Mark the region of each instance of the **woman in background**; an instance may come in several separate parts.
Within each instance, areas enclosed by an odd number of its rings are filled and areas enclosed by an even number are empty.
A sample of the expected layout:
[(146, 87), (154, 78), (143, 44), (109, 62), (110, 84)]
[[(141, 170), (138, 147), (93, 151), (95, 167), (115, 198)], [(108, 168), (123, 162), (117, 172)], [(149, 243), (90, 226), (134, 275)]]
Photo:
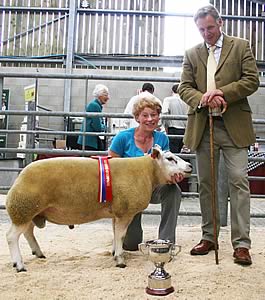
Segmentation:
[[(103, 106), (109, 99), (109, 90), (105, 85), (97, 84), (93, 92), (93, 96), (96, 98), (90, 102), (86, 107), (86, 112), (102, 112)], [(97, 136), (85, 136), (79, 135), (77, 143), (79, 145), (79, 149), (83, 149), (83, 138), (85, 138), (84, 143), (84, 150), (105, 150), (102, 140)], [(105, 125), (102, 117), (87, 117), (83, 122), (80, 132), (103, 132), (105, 129)], [(86, 127), (84, 131), (84, 126)]]

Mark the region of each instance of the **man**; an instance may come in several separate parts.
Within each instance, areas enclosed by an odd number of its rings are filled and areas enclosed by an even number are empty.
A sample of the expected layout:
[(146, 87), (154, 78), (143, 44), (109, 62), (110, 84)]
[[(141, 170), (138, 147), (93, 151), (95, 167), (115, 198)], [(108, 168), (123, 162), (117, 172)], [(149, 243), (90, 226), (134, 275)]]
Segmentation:
[[(124, 111), (124, 114), (132, 114), (133, 108), (134, 103), (135, 103), (138, 98), (138, 95), (134, 95), (129, 101)], [(142, 87), (141, 92), (145, 92), (146, 91), (150, 93), (150, 94), (154, 94), (154, 88), (153, 84), (149, 83), (144, 83)], [(137, 127), (139, 124), (134, 120), (136, 119), (125, 119), (124, 124), (125, 127), (128, 128)]]
[[(178, 88), (179, 84), (174, 84), (172, 87), (172, 96), (168, 97), (165, 98), (163, 102), (162, 109), (162, 114), (171, 115), (182, 115), (186, 116), (187, 114), (187, 107), (186, 103), (182, 101), (177, 93)], [(184, 135), (185, 131), (186, 123), (186, 121), (182, 120), (170, 120), (166, 119), (161, 122), (164, 126), (167, 133), (167, 134), (172, 135)], [(169, 147), (171, 152), (176, 153), (180, 153), (183, 146), (183, 139), (182, 137), (180, 138), (169, 138)]]
[[(184, 140), (184, 144), (192, 150), (196, 150), (200, 202), (202, 217), (202, 240), (191, 251), (191, 255), (204, 255), (214, 249), (214, 233), (211, 209), (211, 184), (208, 110), (226, 108), (225, 112), (221, 115), (213, 117), (214, 143), (214, 152), (215, 166), (218, 166), (220, 149), (222, 149), (229, 180), (231, 212), (231, 240), (234, 251), (233, 255), (235, 263), (249, 266), (252, 262), (249, 252), (251, 241), (249, 236), (250, 228), (250, 194), (247, 176), (248, 146), (254, 143), (255, 139), (251, 116), (251, 110), (247, 98), (258, 89), (259, 85), (258, 71), (248, 41), (234, 37), (228, 36), (221, 31), (222, 20), (217, 10), (210, 4), (198, 10), (193, 18), (205, 42), (187, 50), (185, 54), (179, 90), (180, 97), (190, 106), (188, 113), (188, 120)], [(217, 65), (214, 76), (216, 88), (206, 91), (207, 72), (206, 65), (210, 46), (216, 46), (214, 55)], [(219, 215), (217, 210), (217, 236), (220, 228)]]

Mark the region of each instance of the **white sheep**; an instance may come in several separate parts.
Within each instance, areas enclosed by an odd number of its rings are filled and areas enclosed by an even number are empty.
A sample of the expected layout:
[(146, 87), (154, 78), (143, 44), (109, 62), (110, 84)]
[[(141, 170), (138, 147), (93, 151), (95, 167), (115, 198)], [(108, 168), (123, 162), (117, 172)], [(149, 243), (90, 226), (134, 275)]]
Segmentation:
[(6, 208), (12, 222), (11, 226), (7, 233), (7, 239), (12, 261), (18, 272), (26, 271), (19, 248), (19, 237), (23, 233), (31, 248), (32, 254), (40, 258), (45, 258), (36, 240), (33, 232), (34, 226), (44, 227), (46, 220), (53, 223), (66, 225), (71, 224), (80, 224), (104, 218), (112, 218), (114, 235), (113, 250), (116, 266), (125, 267), (122, 245), (127, 228), (134, 216), (148, 206), (152, 192), (157, 185), (166, 183), (174, 173), (182, 173), (187, 178), (191, 172), (191, 165), (168, 151), (164, 152), (158, 147), (154, 147), (152, 155), (135, 158), (113, 158), (109, 160), (112, 179), (112, 190), (113, 198), (112, 202), (98, 203), (98, 163), (96, 159), (76, 157), (55, 158), (37, 161), (30, 164), (22, 171), (7, 194)]

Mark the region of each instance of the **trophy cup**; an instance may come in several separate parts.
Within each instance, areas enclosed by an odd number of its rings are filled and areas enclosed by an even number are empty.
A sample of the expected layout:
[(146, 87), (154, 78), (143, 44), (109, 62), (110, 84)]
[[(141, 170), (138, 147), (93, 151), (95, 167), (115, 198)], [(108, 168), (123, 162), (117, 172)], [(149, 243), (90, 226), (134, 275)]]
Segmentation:
[(165, 296), (173, 292), (174, 292), (174, 288), (171, 284), (171, 276), (165, 271), (164, 267), (165, 263), (170, 262), (173, 258), (175, 256), (181, 251), (181, 246), (173, 244), (168, 240), (164, 240), (159, 239), (155, 240), (151, 240), (144, 243), (139, 244), (139, 250), (144, 254), (148, 255), (150, 261), (152, 261), (155, 265), (155, 269), (148, 277), (148, 285), (146, 288), (146, 292), (151, 295), (160, 296)]

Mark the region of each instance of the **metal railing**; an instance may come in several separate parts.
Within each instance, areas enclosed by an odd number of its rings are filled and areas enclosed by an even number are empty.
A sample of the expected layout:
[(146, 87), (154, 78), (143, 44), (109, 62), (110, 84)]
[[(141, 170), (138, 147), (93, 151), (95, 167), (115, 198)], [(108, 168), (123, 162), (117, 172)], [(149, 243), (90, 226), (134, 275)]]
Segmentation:
[[(76, 74), (54, 74), (29, 73), (25, 74), (16, 72), (17, 73), (0, 73), (0, 93), (3, 88), (3, 81), (5, 77), (22, 78), (37, 78), (66, 79), (103, 80), (124, 81), (135, 81), (170, 82), (179, 82), (179, 78), (174, 77), (144, 76), (105, 75), (93, 74), (78, 75)], [(4, 115), (9, 116), (13, 115), (37, 117), (51, 116), (52, 117), (60, 117), (66, 119), (72, 117), (99, 117), (97, 116), (108, 118), (132, 118), (132, 116), (119, 113), (93, 113), (58, 111), (33, 111), (11, 110), (4, 111), (0, 111), (0, 115)], [(5, 147), (7, 148), (0, 148), (0, 153), (14, 153), (12, 154), (22, 153), (31, 155), (36, 154), (73, 155), (79, 156), (102, 155), (107, 155), (106, 151), (69, 150), (42, 148), (38, 148), (30, 147), (26, 149), (11, 148)], [(66, 137), (70, 135), (98, 135), (110, 138), (116, 134), (112, 132), (95, 133), (87, 132), (77, 132), (62, 130), (52, 130), (48, 128), (45, 129), (36, 127), (30, 130), (6, 129), (0, 130), (0, 134), (2, 133), (7, 135), (18, 134), (24, 134), (33, 136), (37, 135), (58, 136), (62, 136)], [(161, 119), (171, 119), (186, 120), (187, 116), (163, 116), (162, 114)], [(195, 154), (184, 154), (180, 153), (179, 156), (185, 159), (195, 160)], [(14, 168), (14, 171), (9, 168), (0, 168), (0, 172), (18, 172), (23, 168)], [(198, 193), (194, 192), (183, 192), (183, 197), (198, 197)], [(265, 119), (254, 119), (253, 124), (265, 126)], [(264, 158), (254, 157), (249, 157), (249, 161), (264, 162)], [(264, 177), (250, 176), (248, 180), (264, 180)], [(264, 195), (250, 195), (254, 198), (264, 198)], [(259, 143), (263, 144), (265, 143), (265, 139), (259, 139)], [(197, 178), (197, 174), (193, 173), (191, 177), (193, 179)], [(0, 187), (3, 190), (7, 190), (11, 187)], [(265, 87), (265, 83), (261, 83), (259, 87)], [(67, 108), (69, 103), (63, 108)]]
[[(118, 113), (95, 113), (73, 112), (63, 112), (41, 111), (22, 111), (8, 110), (6, 111), (0, 111), (0, 115), (4, 115), (43, 116), (59, 116), (64, 118), (69, 117), (92, 117), (117, 118), (132, 118), (132, 115), (128, 114)], [(108, 138), (115, 136), (116, 133), (112, 132), (87, 132), (75, 131), (53, 130), (48, 128), (44, 130), (35, 129), (33, 130), (5, 129), (0, 129), (0, 134), (8, 134), (6, 135), (15, 134), (37, 135), (62, 136), (66, 137), (69, 136), (77, 136), (81, 135), (86, 136), (103, 136)], [(56, 149), (44, 148), (35, 148), (30, 148), (25, 149), (19, 148), (0, 148), (0, 153), (29, 153), (34, 154), (75, 155), (87, 156), (96, 155), (106, 155), (108, 151), (101, 151), (71, 150)], [(187, 120), (187, 116), (175, 115), (167, 116), (169, 115), (161, 115), (162, 120), (168, 119), (177, 120)], [(195, 154), (188, 154), (178, 153), (179, 156), (185, 159), (195, 159)], [(261, 157), (249, 157), (249, 161), (261, 162), (265, 162), (265, 159)], [(265, 125), (265, 120), (261, 119), (254, 119), (253, 122), (255, 124), (260, 124)], [(168, 137), (173, 138), (184, 137), (181, 135), (168, 135)], [(261, 144), (265, 144), (265, 139), (260, 139), (257, 141)], [(249, 179), (264, 180), (265, 178), (255, 177)], [(10, 171), (10, 169), (0, 168), (0, 171)], [(195, 176), (197, 174), (192, 174)]]
[[(98, 117), (98, 116), (106, 118), (132, 118), (132, 115), (119, 113), (95, 113), (73, 112), (63, 112), (41, 111), (11, 111), (0, 111), (0, 115), (17, 115), (30, 116), (58, 116), (63, 118), (76, 117)], [(102, 151), (72, 150), (41, 148), (32, 148), (23, 149), (19, 148), (0, 148), (0, 153), (11, 153), (16, 154), (20, 153), (27, 154), (48, 154), (54, 156), (67, 155), (88, 157), (92, 155), (107, 155), (107, 151)], [(0, 129), (0, 134), (10, 135), (15, 134), (37, 135), (62, 136), (66, 137), (70, 135), (97, 136), (103, 136), (107, 138), (115, 136), (115, 132), (102, 132), (98, 133), (92, 132), (80, 132), (57, 130), (48, 130), (50, 129), (40, 130), (36, 128), (33, 130)], [(187, 116), (173, 115), (170, 116), (166, 115), (161, 115), (161, 119), (167, 119), (186, 120)], [(23, 168), (0, 167), (0, 172), (15, 172), (19, 173)], [(196, 158), (195, 154), (179, 153), (177, 155), (184, 159), (195, 160)], [(182, 192), (182, 197), (193, 197), (198, 198), (198, 192), (190, 191), (192, 192)], [(201, 212), (186, 212), (180, 211), (180, 216), (200, 216)], [(265, 163), (265, 157), (249, 157), (249, 161)], [(248, 180), (265, 181), (265, 177), (259, 176), (249, 176)], [(145, 210), (144, 213), (153, 215), (160, 214), (160, 211), (154, 210)], [(265, 125), (265, 120), (261, 119), (255, 119), (252, 123)], [(265, 218), (265, 214), (254, 213), (256, 214), (251, 214), (251, 217), (258, 218)], [(264, 195), (252, 194), (250, 198), (264, 198)], [(0, 190), (5, 191), (9, 190), (11, 186), (0, 186)], [(193, 173), (190, 180), (196, 180), (198, 174)], [(227, 225), (227, 215), (226, 218), (221, 221), (222, 225)], [(170, 138), (183, 137), (180, 135), (169, 135)], [(259, 139), (259, 144), (265, 144), (265, 139)], [(5, 205), (0, 205), (0, 209), (5, 209)]]

